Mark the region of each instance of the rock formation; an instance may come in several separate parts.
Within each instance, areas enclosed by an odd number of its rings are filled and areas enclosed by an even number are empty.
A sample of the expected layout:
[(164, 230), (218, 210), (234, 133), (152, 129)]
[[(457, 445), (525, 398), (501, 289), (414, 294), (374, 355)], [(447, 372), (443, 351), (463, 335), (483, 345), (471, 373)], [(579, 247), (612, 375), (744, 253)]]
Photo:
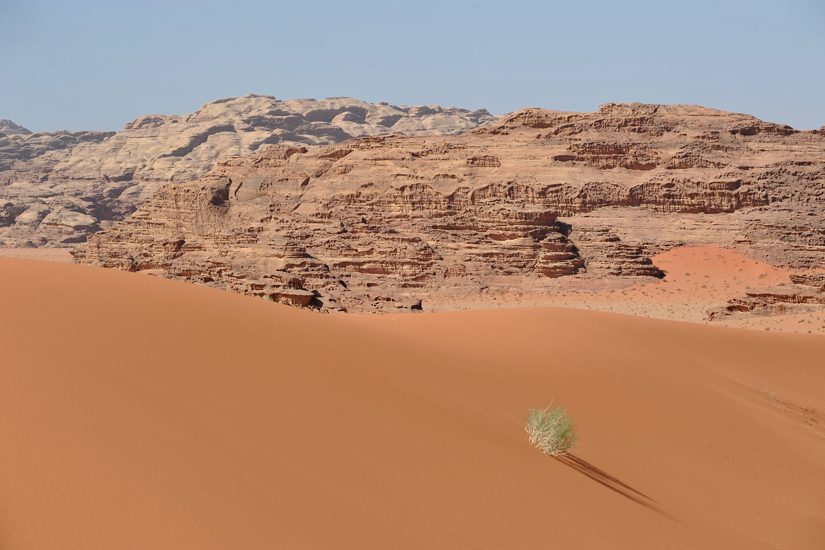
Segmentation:
[(196, 112), (185, 116), (145, 115), (129, 123), (119, 132), (60, 132), (34, 134), (10, 121), (0, 121), (0, 245), (33, 246), (67, 246), (84, 241), (88, 235), (130, 214), (161, 186), (171, 182), (184, 182), (198, 177), (228, 157), (251, 154), (270, 144), (303, 145), (333, 144), (352, 138), (397, 133), (412, 135), (444, 135), (455, 134), (496, 120), (488, 112), (433, 106), (396, 106), (385, 103), (373, 104), (348, 98), (281, 101), (269, 96), (249, 96), (212, 101)]
[(9, 135), (28, 135), (32, 133), (32, 132), (24, 127), (17, 124), (10, 120), (6, 119), (0, 119), (0, 134)]
[[(819, 221), (825, 184), (825, 136), (759, 120), (754, 117), (692, 106), (608, 104), (594, 114), (525, 109), (459, 136), (395, 136), (358, 138), (333, 146), (268, 145), (250, 156), (227, 159), (197, 181), (163, 187), (129, 219), (95, 235), (73, 252), (78, 262), (137, 271), (146, 270), (297, 305), (356, 311), (418, 306), (418, 300), (435, 291), (474, 292), (491, 284), (535, 289), (545, 277), (662, 276), (647, 256), (679, 244), (683, 217), (709, 220), (708, 238), (760, 255), (772, 254), (777, 264), (824, 268)], [(615, 220), (628, 216), (646, 220), (634, 239), (599, 216), (587, 217), (607, 208)]]
[(746, 291), (746, 296), (730, 299), (726, 306), (708, 310), (708, 319), (712, 321), (717, 319), (756, 316), (766, 316), (801, 313), (825, 310), (825, 274), (794, 274), (790, 275), (791, 283), (777, 286)]

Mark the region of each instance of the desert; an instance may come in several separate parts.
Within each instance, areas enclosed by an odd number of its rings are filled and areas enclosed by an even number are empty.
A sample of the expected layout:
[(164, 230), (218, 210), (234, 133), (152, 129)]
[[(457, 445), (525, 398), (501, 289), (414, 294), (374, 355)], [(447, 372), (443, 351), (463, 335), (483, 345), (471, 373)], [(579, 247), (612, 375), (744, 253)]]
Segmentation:
[[(307, 147), (271, 145), (252, 155), (228, 158), (196, 180), (162, 187), (128, 218), (78, 244), (71, 253), (76, 262), (131, 271), (145, 271), (326, 312), (375, 312), (484, 304), (484, 294), (532, 294), (554, 290), (609, 290), (635, 283), (654, 284), (666, 274), (651, 258), (682, 248), (718, 247), (789, 274), (772, 282), (791, 284), (790, 273), (813, 273), (825, 269), (821, 195), (825, 190), (825, 135), (761, 121), (755, 117), (689, 105), (633, 104), (603, 104), (597, 113), (576, 113), (526, 108), (455, 136), (379, 136), (348, 140), (335, 145)], [(706, 292), (694, 293), (693, 310), (708, 320), (819, 312), (825, 308), (820, 289), (801, 289), (810, 305), (798, 306), (799, 295), (773, 289), (770, 298), (754, 299), (716, 292), (717, 303), (703, 302)]]
[[(133, 212), (68, 248), (65, 241), (0, 247), (0, 326), (2, 422), (0, 540), (8, 548), (180, 548), (539, 548), (548, 544), (574, 548), (818, 548), (823, 538), (825, 336), (825, 267), (818, 235), (823, 137), (704, 108), (633, 105), (604, 105), (597, 116), (525, 109), (455, 135), (373, 136), (326, 144), (262, 146), (259, 152), (219, 159), (194, 180), (162, 184)], [(746, 170), (760, 176), (720, 186), (718, 166), (697, 161), (689, 179), (674, 180), (670, 166), (688, 144), (665, 135), (681, 126), (720, 127), (728, 163), (758, 146), (772, 153)], [(564, 132), (598, 132), (602, 141), (616, 140), (632, 122), (652, 165), (638, 168), (639, 154), (628, 148), (571, 161), (535, 127), (553, 133), (560, 120)], [(525, 431), (525, 416), (557, 403), (575, 424), (575, 445), (549, 456), (534, 446)], [(761, 130), (739, 137), (742, 120)], [(613, 183), (580, 183), (609, 173)]]
[(416, 2), (64, 2), (0, 2), (0, 524), (0, 550), (532, 549), (597, 550), (822, 550), (825, 546), (825, 73), (825, 9), (816, 2), (722, 0), (653, 4), (644, 0)]
[[(549, 529), (555, 545), (586, 548), (816, 548), (823, 535), (823, 380), (821, 336), (759, 332), (564, 308), (516, 308), (411, 314), (327, 316), (224, 291), (131, 273), (55, 262), (2, 258), (2, 404), (2, 539), (7, 548), (111, 546), (197, 548), (330, 547), (343, 548), (430, 547), (527, 548), (545, 546)], [(528, 407), (544, 407), (552, 401), (564, 403), (579, 426), (580, 444), (570, 458), (554, 459), (529, 446), (522, 426)]]

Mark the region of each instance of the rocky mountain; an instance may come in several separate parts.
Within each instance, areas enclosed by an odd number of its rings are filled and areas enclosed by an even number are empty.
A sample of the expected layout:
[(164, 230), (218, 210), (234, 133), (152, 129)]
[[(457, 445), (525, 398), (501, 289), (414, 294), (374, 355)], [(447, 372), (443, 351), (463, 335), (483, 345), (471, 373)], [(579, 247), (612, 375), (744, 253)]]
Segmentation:
[(84, 241), (88, 235), (130, 214), (161, 186), (171, 182), (184, 182), (198, 177), (228, 157), (253, 154), (263, 147), (275, 144), (312, 146), (337, 143), (352, 138), (398, 133), (409, 135), (451, 135), (497, 120), (485, 110), (473, 111), (435, 106), (397, 106), (384, 103), (373, 104), (349, 98), (334, 98), (318, 101), (310, 99), (281, 101), (269, 96), (248, 95), (214, 101), (188, 116), (145, 115), (129, 123), (120, 132), (77, 132), (31, 133), (9, 121), (0, 121), (0, 221), (0, 244), (20, 246), (65, 246)]
[(32, 132), (24, 127), (14, 123), (13, 121), (6, 119), (0, 119), (0, 134), (11, 135), (28, 135), (32, 133)]
[(197, 180), (164, 186), (128, 219), (92, 237), (72, 252), (77, 262), (135, 271), (147, 271), (297, 305), (330, 310), (367, 311), (420, 307), (420, 299), (433, 293), (472, 294), (488, 288), (540, 289), (549, 278), (661, 277), (648, 256), (683, 243), (721, 244), (780, 265), (802, 268), (825, 267), (825, 229), (822, 212), (825, 183), (825, 136), (817, 131), (802, 132), (745, 115), (686, 105), (607, 104), (594, 114), (523, 109), (489, 125), (454, 136), (368, 136), (328, 146), (266, 145), (252, 155), (227, 159)]

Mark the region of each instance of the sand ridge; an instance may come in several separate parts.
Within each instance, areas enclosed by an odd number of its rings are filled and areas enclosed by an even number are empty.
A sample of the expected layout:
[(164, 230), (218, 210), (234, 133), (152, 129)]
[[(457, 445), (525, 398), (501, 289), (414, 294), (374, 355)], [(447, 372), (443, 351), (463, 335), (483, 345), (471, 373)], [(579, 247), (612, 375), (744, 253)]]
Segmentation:
[[(0, 487), (0, 542), (4, 548), (319, 548), (543, 548), (551, 543), (565, 548), (818, 548), (825, 534), (825, 465), (823, 337), (746, 331), (558, 308), (528, 308), (380, 316), (327, 316), (185, 283), (83, 266), (0, 258), (0, 353)], [(581, 445), (566, 464), (529, 447), (522, 425), (527, 410), (553, 401), (567, 406), (580, 428)]]

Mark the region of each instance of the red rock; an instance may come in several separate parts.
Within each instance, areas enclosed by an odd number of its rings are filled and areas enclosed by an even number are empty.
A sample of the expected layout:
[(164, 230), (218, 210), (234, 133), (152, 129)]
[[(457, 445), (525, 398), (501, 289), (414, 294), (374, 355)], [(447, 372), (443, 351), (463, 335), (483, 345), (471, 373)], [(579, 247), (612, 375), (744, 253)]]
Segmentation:
[[(714, 320), (726, 317), (745, 317), (753, 315), (783, 315), (825, 310), (825, 292), (820, 288), (812, 288), (800, 285), (781, 285), (783, 286), (761, 288), (757, 290), (748, 290), (745, 297), (738, 297), (729, 300), (726, 306), (708, 310), (708, 320)], [(791, 275), (793, 281), (815, 281), (821, 284), (823, 275)]]
[[(163, 187), (128, 220), (93, 236), (73, 253), (78, 262), (127, 269), (164, 269), (167, 275), (255, 294), (237, 281), (283, 285), (275, 280), (298, 277), (301, 289), (317, 293), (319, 307), (371, 311), (425, 297), (429, 292), (451, 288), (457, 293), (474, 292), (494, 282), (515, 289), (538, 286), (544, 277), (616, 277), (663, 276), (648, 255), (677, 245), (682, 216), (707, 216), (712, 227), (700, 239), (723, 240), (759, 254), (769, 251), (779, 263), (816, 262), (820, 234), (810, 228), (820, 218), (803, 214), (822, 205), (802, 200), (825, 190), (825, 141), (819, 136), (760, 121), (752, 117), (692, 106), (608, 104), (595, 113), (567, 113), (530, 108), (508, 115), (493, 125), (454, 136), (375, 136), (319, 147), (269, 146), (254, 155), (227, 159), (197, 181)], [(607, 207), (619, 218), (631, 212), (647, 228), (644, 240), (629, 240), (604, 218), (584, 215)], [(788, 240), (808, 238), (808, 251), (789, 250)], [(724, 214), (725, 225), (715, 221), (713, 214)]]

